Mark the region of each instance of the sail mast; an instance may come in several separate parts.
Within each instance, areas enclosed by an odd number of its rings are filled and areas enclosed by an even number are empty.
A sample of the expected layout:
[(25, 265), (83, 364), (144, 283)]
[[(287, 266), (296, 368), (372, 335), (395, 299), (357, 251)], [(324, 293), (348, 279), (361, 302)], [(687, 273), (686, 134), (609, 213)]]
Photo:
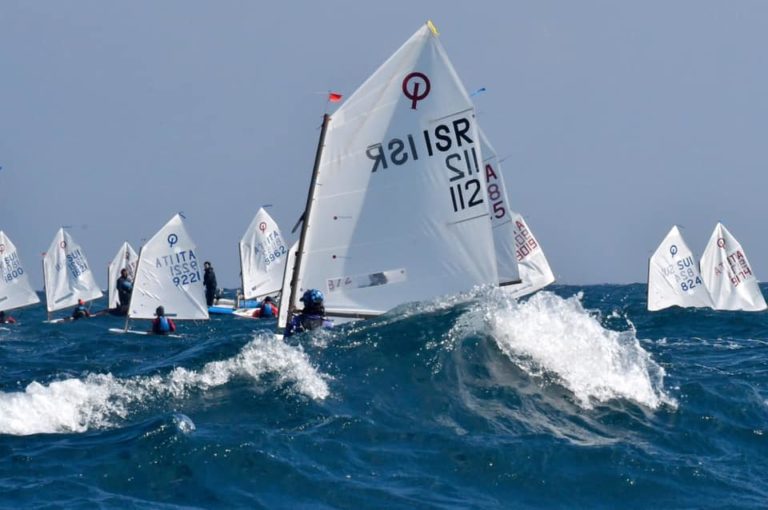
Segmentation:
[[(325, 113), (323, 117), (323, 121), (315, 158), (313, 171), (309, 188), (303, 216), (302, 228), (299, 240), (296, 258), (293, 266), (290, 284), (290, 290), (287, 303), (288, 307), (287, 321), (289, 323), (295, 310), (294, 303), (298, 285), (298, 279), (308, 226), (311, 216), (311, 208), (314, 201), (317, 178), (319, 168), (325, 143), (327, 128), (331, 118), (329, 114)], [(282, 334), (285, 325), (281, 326), (278, 321), (278, 333)], [(281, 296), (281, 307), (285, 305)]]

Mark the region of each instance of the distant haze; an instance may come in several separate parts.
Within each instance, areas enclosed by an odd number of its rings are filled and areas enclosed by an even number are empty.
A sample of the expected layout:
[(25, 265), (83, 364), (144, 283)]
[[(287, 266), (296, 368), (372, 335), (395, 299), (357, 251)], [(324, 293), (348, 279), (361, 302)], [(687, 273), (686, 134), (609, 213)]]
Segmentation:
[(502, 158), (512, 206), (524, 214), (543, 247), (561, 284), (646, 281), (648, 257), (676, 222), (697, 257), (719, 220), (742, 242), (760, 280), (768, 279), (768, 240), (764, 227), (768, 153), (768, 1), (534, 2), (350, 2), (240, 2), (230, 1), (36, 2), (5, 0), (0, 7), (0, 226), (16, 244), (36, 288), (42, 288), (40, 255), (63, 224), (83, 247), (101, 285), (106, 286), (106, 266), (125, 239), (137, 248), (179, 210), (184, 212), (200, 258), (212, 260), (221, 286), (238, 286), (238, 240), (260, 206), (266, 204), (288, 239), (305, 201), (322, 116), (329, 90), (349, 95), (427, 19), (434, 20), (446, 49), (467, 89), (488, 88), (475, 98), (480, 123)]

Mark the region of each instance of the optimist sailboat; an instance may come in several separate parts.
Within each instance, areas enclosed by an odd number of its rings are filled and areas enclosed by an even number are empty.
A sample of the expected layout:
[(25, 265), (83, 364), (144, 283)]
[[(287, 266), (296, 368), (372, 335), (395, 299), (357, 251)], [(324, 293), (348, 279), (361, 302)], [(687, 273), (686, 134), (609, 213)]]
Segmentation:
[(128, 242), (124, 242), (113, 259), (108, 268), (108, 309), (116, 309), (118, 306), (118, 295), (116, 285), (122, 269), (126, 269), (129, 277), (132, 281), (135, 277), (135, 273), (138, 257), (138, 255)]
[(7, 311), (38, 303), (40, 300), (30, 283), (15, 246), (3, 231), (0, 231), (0, 310)]
[(232, 307), (230, 313), (247, 318), (253, 318), (254, 308), (260, 305), (259, 301), (268, 296), (272, 297), (281, 291), (284, 272), (288, 255), (288, 248), (276, 223), (264, 208), (260, 208), (251, 222), (239, 243), (239, 248), (241, 267), (242, 297), (246, 301), (235, 303), (239, 308)]
[(281, 290), (282, 281), (288, 250), (287, 246), (276, 223), (264, 208), (260, 208), (239, 243), (243, 295), (244, 299), (261, 299), (275, 294)]
[(673, 306), (688, 307), (713, 307), (713, 302), (701, 276), (695, 258), (685, 242), (677, 226), (673, 226), (665, 238), (651, 257), (649, 263), (647, 310), (656, 311)]
[(51, 320), (50, 317), (52, 312), (76, 305), (81, 298), (85, 303), (100, 298), (103, 294), (96, 282), (87, 260), (83, 249), (78, 245), (70, 234), (61, 227), (54, 237), (44, 257), (43, 264), (44, 281), (49, 322), (56, 323), (70, 319), (66, 318)]
[(706, 247), (701, 259), (701, 273), (704, 283), (712, 298), (714, 308), (718, 310), (732, 310), (761, 311), (767, 308), (766, 303), (745, 253), (738, 240), (719, 222), (715, 228)]
[(348, 98), (333, 116), (324, 117), (290, 289), (284, 289), (281, 309), (290, 308), (285, 318), (277, 322), (280, 335), (294, 310), (300, 307), (299, 298), (306, 289), (319, 289), (325, 293), (325, 310), (329, 317), (362, 318), (378, 315), (399, 304), (467, 290), (477, 285), (497, 285), (498, 279), (484, 178), (480, 164), (482, 157), (472, 101), (456, 73), (431, 22), (420, 29)]
[(125, 329), (109, 329), (113, 333), (149, 334), (148, 331), (129, 330), (130, 319), (154, 319), (157, 306), (163, 306), (167, 316), (175, 320), (205, 320), (209, 318), (202, 279), (203, 270), (196, 253), (196, 247), (185, 227), (181, 216), (177, 214), (141, 248), (138, 260), (136, 274)]
[(482, 130), (480, 136), (484, 161), (489, 207), (491, 218), (499, 277), (499, 283), (511, 297), (519, 298), (537, 291), (554, 282), (555, 279), (541, 246), (521, 215), (510, 208), (505, 184), (496, 152), (490, 144)]

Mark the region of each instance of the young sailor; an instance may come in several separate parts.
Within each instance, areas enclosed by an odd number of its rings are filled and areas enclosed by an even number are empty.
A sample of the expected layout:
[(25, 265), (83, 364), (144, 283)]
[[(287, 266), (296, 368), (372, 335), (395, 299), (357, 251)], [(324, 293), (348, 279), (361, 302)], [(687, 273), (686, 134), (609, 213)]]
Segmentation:
[(176, 327), (172, 319), (165, 316), (164, 306), (158, 306), (155, 313), (156, 317), (152, 323), (152, 328), (151, 332), (154, 334), (163, 335), (168, 335), (176, 331)]
[(78, 320), (78, 319), (91, 317), (90, 311), (86, 308), (85, 303), (83, 299), (79, 299), (77, 305), (74, 309), (71, 316), (72, 320)]
[(259, 307), (254, 310), (251, 317), (258, 318), (273, 318), (277, 317), (278, 313), (278, 309), (270, 296), (266, 296)]
[(127, 269), (123, 268), (120, 273), (120, 277), (116, 280), (116, 288), (118, 295), (118, 300), (117, 315), (125, 315), (128, 313), (128, 309), (133, 288), (133, 283), (129, 277)]
[(333, 327), (333, 322), (325, 317), (324, 296), (322, 292), (316, 289), (306, 290), (300, 300), (304, 305), (302, 311), (292, 317), (286, 328), (285, 335), (286, 338), (301, 332), (314, 330), (320, 328), (329, 328)]
[(0, 324), (11, 324), (16, 323), (16, 321), (12, 316), (8, 315), (6, 315), (5, 311), (0, 311)]

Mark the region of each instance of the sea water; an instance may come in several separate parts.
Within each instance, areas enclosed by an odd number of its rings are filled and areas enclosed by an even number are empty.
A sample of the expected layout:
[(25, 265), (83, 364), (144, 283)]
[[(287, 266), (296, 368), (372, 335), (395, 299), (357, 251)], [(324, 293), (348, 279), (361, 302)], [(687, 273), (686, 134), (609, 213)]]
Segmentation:
[[(280, 341), (273, 338), (274, 322), (215, 315), (210, 322), (178, 324), (182, 339), (112, 334), (106, 330), (124, 324), (119, 318), (102, 317), (61, 324), (45, 324), (42, 304), (17, 312), (18, 324), (0, 327), (0, 507), (7, 508), (491, 508), (768, 508), (768, 314), (686, 309), (646, 312), (644, 284), (615, 286), (557, 286), (517, 303), (496, 288), (403, 305), (378, 318)], [(137, 321), (131, 327), (148, 329), (147, 322)]]

